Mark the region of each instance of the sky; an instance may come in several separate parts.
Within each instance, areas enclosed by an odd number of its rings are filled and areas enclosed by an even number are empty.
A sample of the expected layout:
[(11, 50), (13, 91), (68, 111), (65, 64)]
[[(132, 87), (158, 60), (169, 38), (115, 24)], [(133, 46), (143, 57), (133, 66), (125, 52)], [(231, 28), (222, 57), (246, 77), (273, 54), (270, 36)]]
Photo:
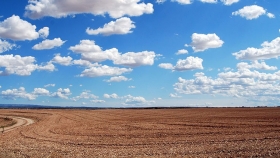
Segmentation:
[(278, 57), (280, 56), (280, 1), (275, 0), (132, 0), (22, 0), (1, 0), (0, 6), (0, 104), (34, 104), (56, 106), (120, 107), (183, 106), (199, 107), (203, 106), (228, 107), (251, 106), (279, 106), (280, 96), (280, 65)]

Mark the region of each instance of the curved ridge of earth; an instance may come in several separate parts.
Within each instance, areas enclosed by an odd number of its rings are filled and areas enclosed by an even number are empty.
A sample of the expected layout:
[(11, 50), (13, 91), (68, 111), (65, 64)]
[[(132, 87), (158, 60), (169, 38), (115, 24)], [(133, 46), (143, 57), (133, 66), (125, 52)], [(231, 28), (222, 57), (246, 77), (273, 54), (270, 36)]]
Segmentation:
[[(8, 116), (10, 118), (11, 118), (17, 122), (13, 125), (8, 127), (6, 127), (4, 128), (4, 132), (2, 133), (5, 133), (16, 129), (22, 126), (26, 126), (34, 123), (34, 120), (33, 120), (29, 118), (20, 117), (12, 116)], [(6, 116), (4, 116), (6, 117), (8, 117)]]

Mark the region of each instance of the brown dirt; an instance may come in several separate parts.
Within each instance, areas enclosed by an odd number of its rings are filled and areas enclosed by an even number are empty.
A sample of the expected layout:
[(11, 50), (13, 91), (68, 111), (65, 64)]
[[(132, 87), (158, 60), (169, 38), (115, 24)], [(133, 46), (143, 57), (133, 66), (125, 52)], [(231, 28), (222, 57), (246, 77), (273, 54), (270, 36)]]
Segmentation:
[[(0, 117), (0, 127), (6, 127), (11, 126), (16, 123), (12, 118), (4, 117)], [(1, 128), (0, 131), (2, 130)]]
[(0, 115), (15, 116), (29, 118), (35, 120), (35, 123), (17, 129), (0, 135), (0, 157), (280, 157), (280, 108), (200, 108), (198, 109), (159, 109), (155, 110), (149, 109), (141, 109), (133, 110), (129, 109), (115, 110), (0, 110)]

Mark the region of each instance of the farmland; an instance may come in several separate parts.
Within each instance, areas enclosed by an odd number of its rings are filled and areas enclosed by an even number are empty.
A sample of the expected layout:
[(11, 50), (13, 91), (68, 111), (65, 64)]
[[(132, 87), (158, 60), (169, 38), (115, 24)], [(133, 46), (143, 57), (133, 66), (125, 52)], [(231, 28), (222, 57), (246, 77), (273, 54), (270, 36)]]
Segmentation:
[(0, 127), (4, 128), (2, 127), (4, 127), (13, 125), (15, 122), (13, 119), (5, 117), (0, 117)]
[(0, 133), (0, 157), (252, 157), (280, 157), (280, 108), (187, 108), (185, 109), (106, 109), (90, 110), (68, 109), (0, 109), (1, 116), (18, 117), (32, 119), (34, 123), (24, 126), (19, 127), (6, 133)]

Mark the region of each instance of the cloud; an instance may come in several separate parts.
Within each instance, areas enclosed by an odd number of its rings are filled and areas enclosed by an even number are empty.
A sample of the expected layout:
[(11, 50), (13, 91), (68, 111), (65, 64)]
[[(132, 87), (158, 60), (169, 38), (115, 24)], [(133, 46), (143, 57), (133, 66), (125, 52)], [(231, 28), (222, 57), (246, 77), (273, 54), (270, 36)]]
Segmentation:
[(43, 38), (47, 38), (49, 34), (49, 28), (48, 27), (44, 27), (38, 31), (40, 37)]
[(119, 56), (119, 54), (118, 50), (114, 48), (109, 50), (103, 51), (100, 46), (96, 45), (94, 41), (90, 40), (81, 40), (79, 44), (74, 46), (72, 46), (68, 49), (76, 53), (80, 53), (83, 60), (87, 60), (93, 62), (101, 62), (107, 60), (113, 60)]
[(129, 18), (125, 17), (123, 17), (116, 20), (117, 21), (112, 21), (107, 24), (104, 25), (103, 28), (93, 29), (87, 28), (86, 30), (87, 34), (92, 35), (96, 35), (101, 34), (107, 36), (117, 34), (121, 35), (124, 34), (132, 33), (131, 29), (135, 28), (134, 22)]
[(44, 85), (44, 87), (55, 87), (55, 84), (46, 84), (48, 85)]
[(101, 47), (95, 44), (95, 41), (91, 40), (81, 40), (79, 44), (74, 46), (72, 46), (68, 49), (76, 53), (87, 53), (96, 52), (100, 52), (102, 51)]
[(116, 76), (114, 77), (109, 80), (111, 81), (111, 79), (112, 79), (112, 83), (114, 80), (115, 82), (119, 79), (123, 79), (125, 78), (119, 77), (115, 77), (124, 74), (122, 73), (127, 73), (132, 71), (132, 69), (130, 68), (125, 68), (113, 67), (105, 65), (103, 65), (96, 63), (93, 64), (85, 60), (75, 60), (71, 63), (77, 65), (85, 66), (87, 68), (78, 76), (83, 77), (94, 77), (109, 76)]
[(94, 99), (96, 100), (91, 100), (92, 103), (105, 103), (105, 101), (104, 100), (100, 100)]
[(277, 67), (273, 66), (271, 66), (267, 65), (263, 60), (260, 64), (258, 61), (253, 61), (252, 60), (251, 65), (245, 62), (238, 63), (237, 66), (238, 69), (255, 69), (270, 70), (277, 70)]
[(156, 0), (156, 3), (161, 4), (165, 2), (167, 0)]
[(74, 60), (73, 59), (72, 64), (77, 65), (83, 66), (86, 67), (100, 66), (102, 66), (97, 63), (92, 63), (89, 61), (80, 59), (78, 60)]
[[(201, 72), (194, 75), (194, 79), (184, 79), (180, 77), (178, 78), (178, 82), (174, 84), (174, 88), (177, 93), (184, 94), (203, 94), (218, 95), (229, 96), (233, 97), (244, 98), (248, 100), (253, 100), (266, 99), (266, 100), (274, 98), (275, 99), (279, 98), (280, 94), (280, 86), (279, 82), (280, 76), (280, 71), (272, 73), (268, 73), (260, 72), (256, 70), (251, 69), (263, 69), (263, 66), (255, 66), (261, 64), (257, 62), (251, 64), (247, 64), (241, 63), (237, 64), (237, 71), (232, 71), (222, 72), (217, 75), (217, 78), (213, 79), (212, 77), (205, 76), (205, 74)], [(268, 65), (268, 69), (272, 69), (274, 70), (276, 69)], [(248, 65), (242, 68), (241, 65)], [(260, 65), (266, 65), (264, 62)]]
[(117, 76), (122, 74), (125, 73), (131, 72), (133, 70), (130, 68), (126, 68), (112, 67), (105, 65), (101, 66), (96, 66), (88, 68), (83, 71), (81, 75), (78, 76), (83, 77), (92, 77), (109, 76)]
[(181, 98), (183, 96), (180, 96), (176, 93), (172, 94), (174, 93), (170, 93), (170, 95), (169, 96), (173, 98)]
[(178, 50), (178, 53), (177, 51), (176, 55), (187, 54), (188, 54), (188, 51), (184, 49), (180, 49), (182, 50)]
[(139, 16), (145, 14), (149, 14), (153, 13), (153, 5), (150, 3), (145, 4), (144, 2), (139, 3), (141, 0), (129, 0), (125, 1), (113, 0), (85, 0), (81, 1), (63, 0), (65, 1), (57, 0), (28, 0), (28, 4), (25, 8), (25, 16), (26, 16), (32, 19), (37, 19), (41, 18), (45, 16), (49, 16), (57, 18), (65, 17), (69, 15), (88, 13), (95, 15), (100, 15), (109, 14), (113, 18), (119, 18), (125, 15), (130, 16)]
[(108, 80), (104, 80), (107, 82), (118, 82), (125, 81), (129, 81), (132, 79), (129, 79), (124, 76), (115, 76), (113, 77), (112, 77)]
[(55, 70), (55, 66), (51, 63), (53, 62), (47, 62), (47, 64), (43, 65), (39, 65), (37, 68), (37, 70), (42, 71), (50, 71), (51, 72)]
[(86, 67), (98, 66), (100, 64), (96, 63), (93, 64), (89, 61), (80, 59), (78, 60), (74, 60), (73, 59), (72, 64), (77, 65), (83, 66)]
[(67, 99), (68, 99), (68, 96), (72, 94), (69, 88), (64, 89), (60, 88), (57, 90), (57, 92), (52, 93), (51, 96), (56, 98)]
[(236, 3), (240, 1), (238, 0), (221, 0), (222, 3), (224, 3), (224, 5), (233, 5), (231, 4)]
[(32, 49), (37, 50), (52, 49), (56, 47), (59, 47), (65, 43), (67, 41), (63, 41), (59, 38), (55, 38), (52, 40), (47, 39), (38, 44), (34, 45), (32, 48)]
[(197, 69), (203, 69), (202, 63), (203, 61), (203, 59), (196, 57), (195, 57), (189, 56), (191, 57), (187, 57), (185, 60), (179, 59), (175, 67), (174, 68), (175, 70), (180, 71), (190, 70)]
[(178, 2), (180, 4), (186, 5), (187, 4), (191, 4), (193, 0), (171, 0), (171, 2)]
[(191, 56), (184, 59), (179, 59), (174, 67), (171, 63), (163, 63), (159, 64), (159, 67), (165, 69), (169, 69), (178, 71), (182, 71), (198, 69), (203, 69), (202, 63), (203, 61), (203, 59), (196, 57)]
[(15, 44), (11, 44), (8, 42), (4, 40), (1, 40), (0, 38), (0, 53), (1, 53), (14, 49), (12, 48), (17, 46)]
[(267, 13), (266, 15), (270, 18), (275, 18), (275, 15), (271, 13)]
[(153, 65), (154, 61), (154, 59), (156, 56), (156, 54), (152, 51), (142, 51), (144, 52), (140, 52), (134, 53), (136, 52), (130, 52), (123, 54), (122, 54), (115, 59), (113, 61), (114, 64), (127, 66), (131, 67), (135, 67), (145, 65)]
[(268, 17), (270, 18), (274, 18), (274, 15), (271, 13), (267, 13), (265, 9), (263, 7), (256, 5), (252, 5), (250, 6), (246, 6), (241, 9), (237, 10), (239, 11), (232, 12), (232, 16), (233, 15), (237, 16), (238, 15), (242, 17), (247, 19), (248, 20), (256, 19), (262, 15), (267, 14)]
[(21, 98), (30, 100), (34, 100), (36, 99), (36, 95), (31, 93), (28, 93), (26, 92), (24, 87), (20, 87), (19, 89), (8, 89), (4, 91), (1, 92), (1, 94), (2, 98), (12, 100), (16, 100), (17, 98)]
[(41, 88), (34, 88), (33, 94), (38, 95), (48, 96), (50, 93), (47, 89)]
[[(171, 0), (171, 2), (178, 2), (180, 4), (184, 5), (193, 3), (193, 0)], [(240, 1), (238, 0), (221, 0), (221, 2), (225, 5), (233, 5), (231, 4), (236, 3)], [(213, 3), (218, 3), (218, 0), (199, 0), (200, 2), (205, 3), (210, 3), (215, 4)], [(163, 3), (166, 1), (164, 0), (157, 0), (156, 3)]]
[(244, 60), (256, 60), (265, 59), (278, 58), (280, 54), (280, 37), (277, 37), (277, 38), (273, 40), (270, 42), (266, 41), (261, 44), (262, 48), (256, 48), (250, 47), (244, 50), (240, 50), (239, 52), (231, 53), (237, 58), (235, 59)]
[(126, 98), (124, 102), (123, 101), (123, 105), (136, 106), (145, 106), (150, 105), (155, 103), (155, 101), (147, 101), (144, 97), (140, 96), (135, 97), (135, 96), (128, 95), (123, 97), (124, 98)]
[(201, 2), (206, 3), (217, 3), (219, 1), (217, 0), (200, 0)]
[(40, 32), (42, 35), (42, 32), (46, 32), (47, 31), (42, 31), (46, 29), (44, 29), (40, 31), (38, 32), (36, 32), (36, 26), (31, 24), (28, 22), (21, 19), (20, 18), (19, 16), (14, 15), (6, 19), (2, 22), (0, 22), (0, 38), (9, 39), (17, 41), (32, 40), (39, 38)]
[(85, 91), (83, 92), (78, 96), (71, 98), (71, 100), (76, 101), (80, 100), (81, 99), (98, 99), (99, 97), (93, 94), (90, 94), (90, 91)]
[(100, 46), (96, 45), (94, 41), (90, 40), (81, 40), (79, 44), (74, 46), (72, 46), (68, 49), (76, 53), (80, 53), (83, 60), (87, 60), (93, 62), (101, 62), (107, 60), (112, 60), (114, 64), (118, 65), (122, 65), (132, 67), (147, 65), (153, 65), (155, 57), (158, 56), (152, 51), (132, 52), (130, 52), (122, 54), (115, 48), (113, 48), (103, 51)]
[(196, 52), (200, 52), (206, 50), (210, 48), (218, 48), (222, 46), (224, 42), (215, 34), (203, 34), (193, 33), (192, 36), (192, 41), (191, 45), (193, 50)]
[(149, 101), (144, 98), (145, 97), (140, 96), (134, 97), (136, 96), (129, 95), (123, 96), (119, 96), (115, 93), (111, 94), (104, 94), (103, 97), (107, 99), (120, 99), (124, 100), (122, 104), (128, 106), (145, 106), (150, 105), (155, 103), (155, 101)]
[(160, 68), (173, 70), (174, 68), (174, 66), (170, 63), (162, 63), (158, 65)]
[(115, 93), (111, 94), (112, 95), (108, 94), (104, 94), (103, 97), (108, 99), (112, 98), (113, 99), (118, 99), (120, 97)]
[(72, 57), (69, 56), (65, 57), (61, 57), (60, 54), (56, 54), (55, 57), (50, 61), (61, 65), (68, 66), (72, 64), (71, 60), (72, 62)]
[(128, 88), (133, 89), (137, 87), (134, 86), (128, 86)]
[(35, 59), (35, 58), (31, 56), (23, 57), (19, 56), (21, 55), (15, 55), (15, 57), (12, 53), (11, 55), (0, 55), (0, 68), (3, 67), (6, 69), (4, 71), (0, 71), (0, 76), (11, 75), (9, 74), (14, 74), (22, 76), (26, 76), (31, 75), (32, 72), (36, 70), (41, 70), (52, 71), (54, 70), (54, 66), (52, 64), (48, 63), (48, 65), (40, 65), (34, 64), (36, 60)]

